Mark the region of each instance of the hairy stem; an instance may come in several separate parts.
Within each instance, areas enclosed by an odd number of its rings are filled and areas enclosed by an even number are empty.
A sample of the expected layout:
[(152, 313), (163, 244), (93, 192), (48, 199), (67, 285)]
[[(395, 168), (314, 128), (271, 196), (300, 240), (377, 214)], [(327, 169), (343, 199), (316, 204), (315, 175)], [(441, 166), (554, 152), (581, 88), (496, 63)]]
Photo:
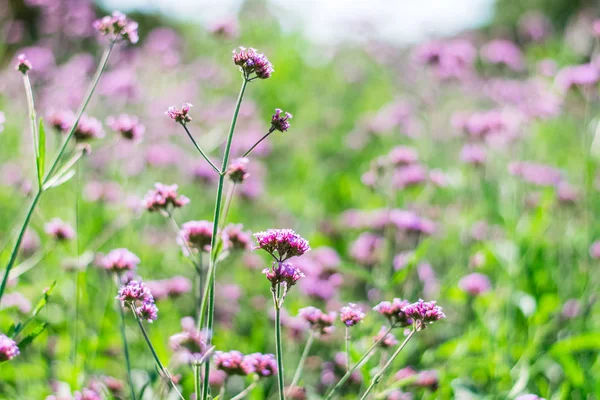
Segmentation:
[(290, 383), (290, 388), (296, 387), (298, 383), (302, 374), (305, 363), (315, 338), (315, 332), (311, 330), (308, 337), (307, 341), (300, 359), (291, 384)]

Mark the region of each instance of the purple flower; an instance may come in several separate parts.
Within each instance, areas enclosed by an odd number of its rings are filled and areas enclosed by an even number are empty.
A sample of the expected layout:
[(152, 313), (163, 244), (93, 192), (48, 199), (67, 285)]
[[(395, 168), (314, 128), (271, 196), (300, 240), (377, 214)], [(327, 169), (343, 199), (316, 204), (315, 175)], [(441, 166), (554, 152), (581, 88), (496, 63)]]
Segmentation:
[(249, 232), (243, 231), (243, 224), (229, 224), (223, 229), (222, 236), (227, 248), (234, 250), (249, 250), (251, 247), (251, 233)]
[(425, 65), (431, 67), (437, 76), (441, 79), (463, 79), (471, 74), (472, 68), (476, 55), (476, 49), (469, 41), (460, 39), (445, 42), (435, 41), (431, 41), (418, 46), (414, 55), (416, 62), (421, 65)]
[(138, 117), (125, 114), (121, 114), (120, 116), (116, 117), (110, 117), (107, 119), (107, 123), (113, 131), (120, 133), (122, 137), (128, 140), (137, 141), (141, 140), (145, 130), (145, 128), (139, 121)]
[(17, 61), (16, 70), (24, 74), (25, 74), (30, 70), (33, 68), (31, 63), (24, 54), (20, 54), (17, 58)]
[(423, 166), (419, 164), (412, 164), (404, 166), (395, 169), (392, 178), (392, 186), (397, 189), (404, 189), (408, 187), (417, 185), (422, 183), (426, 181), (428, 177), (427, 173), (427, 169)]
[(490, 290), (491, 288), (491, 284), (489, 279), (486, 275), (479, 273), (472, 273), (462, 278), (459, 282), (459, 288), (473, 296), (477, 296)]
[(572, 319), (577, 317), (581, 314), (582, 308), (580, 301), (576, 299), (568, 299), (564, 304), (562, 308), (561, 314), (563, 318), (568, 319)]
[(291, 113), (287, 112), (284, 113), (281, 109), (275, 109), (275, 114), (273, 114), (271, 121), (272, 129), (277, 130), (281, 132), (284, 132), (288, 130), (290, 126), (289, 119), (293, 119), (293, 115)]
[(158, 308), (156, 306), (153, 302), (143, 302), (140, 306), (136, 308), (136, 313), (140, 319), (151, 323), (157, 319)]
[(63, 133), (67, 133), (72, 125), (74, 120), (74, 116), (72, 112), (68, 110), (63, 110), (61, 111), (52, 111), (47, 117), (48, 123), (52, 126), (58, 131)]
[(282, 262), (288, 259), (296, 256), (300, 256), (310, 250), (309, 242), (303, 238), (291, 229), (269, 229), (266, 231), (260, 232), (253, 234), (259, 244), (253, 249), (261, 249), (266, 251), (274, 257), (277, 261)]
[(73, 239), (75, 236), (75, 232), (73, 228), (68, 224), (64, 222), (58, 218), (54, 218), (46, 224), (44, 229), (46, 233), (54, 239), (58, 241), (65, 241)]
[(430, 324), (441, 319), (446, 317), (441, 307), (437, 306), (435, 301), (426, 302), (421, 299), (420, 300), (405, 307), (401, 310), (407, 317), (413, 320), (416, 325), (416, 328), (420, 330), (425, 328), (428, 323)]
[(569, 66), (564, 68), (559, 71), (556, 76), (555, 81), (558, 88), (565, 92), (575, 86), (586, 88), (595, 86), (600, 80), (600, 72), (596, 66), (592, 64), (581, 64), (583, 65)]
[(16, 342), (5, 335), (0, 333), (0, 362), (8, 361), (19, 355), (20, 353), (19, 349)]
[(120, 300), (123, 304), (127, 303), (134, 304), (138, 302), (147, 303), (153, 303), (154, 299), (150, 291), (144, 284), (144, 283), (133, 280), (130, 281), (119, 289), (116, 299)]
[(245, 158), (240, 158), (233, 161), (229, 166), (227, 170), (227, 174), (230, 180), (236, 183), (243, 183), (250, 175), (247, 167), (249, 160)]
[(183, 195), (179, 195), (177, 191), (178, 187), (176, 184), (172, 185), (165, 185), (161, 183), (155, 183), (154, 189), (149, 191), (144, 198), (143, 204), (146, 209), (151, 212), (162, 210), (168, 211), (169, 206), (176, 208), (182, 207), (189, 203), (189, 199)]
[(484, 60), (491, 64), (497, 64), (504, 65), (514, 71), (521, 71), (524, 67), (524, 63), (521, 51), (515, 43), (507, 40), (498, 39), (490, 42), (481, 49), (481, 55)]
[(277, 362), (274, 355), (270, 354), (255, 353), (245, 356), (244, 363), (250, 366), (254, 372), (260, 377), (270, 377), (276, 375), (278, 370), (277, 367)]
[(460, 157), (463, 162), (477, 166), (481, 166), (485, 164), (486, 160), (486, 150), (484, 146), (477, 144), (467, 144), (462, 148)]
[(205, 354), (207, 350), (205, 334), (197, 331), (195, 321), (190, 317), (185, 317), (181, 319), (182, 332), (172, 335), (169, 340), (169, 344), (172, 349), (177, 352), (184, 362), (189, 363), (200, 360)]
[(556, 186), (562, 179), (562, 172), (558, 169), (547, 165), (530, 162), (514, 162), (509, 164), (508, 168), (510, 173), (521, 178), (525, 181), (540, 186)]
[(428, 388), (432, 390), (437, 390), (439, 384), (439, 380), (437, 372), (432, 370), (424, 370), (419, 372), (416, 380), (414, 383), (415, 386), (424, 388)]
[(374, 342), (382, 341), (378, 345), (384, 348), (388, 348), (396, 346), (398, 342), (395, 336), (391, 333), (386, 333), (389, 329), (384, 326), (383, 325), (377, 335), (373, 338)]
[(322, 334), (329, 333), (333, 328), (334, 321), (337, 314), (334, 312), (330, 312), (326, 314), (322, 311), (315, 307), (310, 306), (300, 309), (298, 313), (299, 317), (308, 322), (312, 330)]
[(590, 246), (589, 253), (592, 259), (600, 259), (600, 240), (599, 240), (597, 241), (596, 241)]
[(112, 15), (106, 16), (101, 19), (94, 21), (93, 26), (101, 35), (108, 37), (111, 42), (128, 41), (133, 44), (137, 43), (139, 39), (138, 32), (138, 25), (136, 22), (128, 20), (125, 14), (115, 10)]
[(182, 246), (184, 253), (187, 253), (186, 244), (190, 249), (202, 252), (210, 252), (212, 238), (213, 224), (208, 221), (202, 220), (200, 221), (190, 221), (183, 224), (179, 233), (178, 240)]
[(256, 78), (265, 79), (269, 78), (274, 71), (272, 64), (269, 61), (264, 54), (258, 52), (252, 48), (239, 47), (239, 51), (233, 50), (233, 57), (232, 57), (234, 64), (239, 66), (242, 70), (247, 80), (253, 72), (255, 74)]
[(104, 131), (101, 122), (95, 118), (84, 115), (82, 115), (78, 123), (74, 132), (74, 137), (77, 142), (81, 142), (88, 141), (94, 139), (99, 139), (104, 137)]
[(340, 311), (340, 319), (347, 327), (351, 327), (357, 324), (363, 320), (366, 314), (354, 303), (349, 303), (348, 305), (341, 308)]
[(408, 306), (410, 304), (408, 300), (404, 300), (399, 298), (394, 298), (392, 302), (388, 301), (382, 301), (372, 309), (377, 312), (386, 318), (387, 318), (391, 325), (407, 326), (412, 324), (412, 319), (408, 318), (404, 312), (402, 311), (404, 307)]
[(272, 269), (267, 268), (262, 271), (266, 276), (271, 283), (274, 289), (279, 283), (285, 283), (287, 292), (300, 278), (305, 277), (304, 273), (290, 263), (277, 262), (273, 262)]
[(192, 119), (189, 113), (192, 104), (185, 102), (179, 110), (174, 106), (169, 107), (165, 114), (176, 122), (184, 125), (191, 121)]
[(523, 15), (519, 20), (519, 32), (527, 40), (535, 42), (541, 42), (549, 36), (552, 30), (552, 26), (550, 21), (543, 13), (532, 11)]
[(398, 166), (404, 166), (417, 163), (419, 159), (418, 152), (414, 148), (403, 146), (397, 146), (390, 151), (388, 155), (389, 160), (393, 165)]
[(248, 361), (242, 353), (238, 351), (232, 351), (228, 352), (216, 352), (213, 358), (217, 369), (225, 372), (228, 376), (237, 375), (245, 376), (254, 372), (254, 366), (250, 363)]
[(382, 237), (378, 235), (369, 232), (365, 232), (360, 235), (352, 245), (350, 251), (352, 258), (362, 265), (369, 266), (375, 265), (380, 260), (380, 253), (384, 245), (384, 241)]
[(123, 248), (119, 248), (113, 250), (103, 257), (100, 264), (106, 270), (110, 272), (115, 272), (130, 271), (135, 270), (140, 262), (140, 259), (134, 254), (127, 249)]

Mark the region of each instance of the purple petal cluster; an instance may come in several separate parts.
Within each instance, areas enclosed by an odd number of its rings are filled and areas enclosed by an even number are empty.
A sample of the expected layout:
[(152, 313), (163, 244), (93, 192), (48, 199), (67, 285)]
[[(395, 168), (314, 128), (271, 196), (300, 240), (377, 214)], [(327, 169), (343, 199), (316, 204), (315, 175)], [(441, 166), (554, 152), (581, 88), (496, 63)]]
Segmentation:
[(334, 312), (325, 313), (319, 309), (312, 306), (299, 309), (298, 316), (304, 320), (309, 323), (311, 329), (319, 333), (323, 334), (331, 332), (333, 329), (333, 325), (337, 314)]
[(77, 142), (84, 142), (89, 141), (95, 139), (99, 139), (104, 137), (104, 131), (101, 122), (95, 118), (84, 115), (82, 115), (78, 123), (74, 132), (74, 137)]
[(244, 356), (241, 352), (233, 350), (235, 351), (223, 352), (216, 352), (213, 359), (217, 369), (224, 371), (228, 376), (238, 375), (245, 376), (254, 372), (254, 367), (251, 361)]
[(202, 220), (198, 221), (189, 221), (183, 224), (180, 231), (178, 239), (182, 246), (184, 253), (187, 252), (187, 247), (193, 250), (203, 252), (210, 252), (210, 248), (212, 239), (213, 224), (209, 221)]
[(139, 319), (144, 320), (151, 323), (157, 319), (158, 308), (156, 306), (154, 302), (154, 298), (148, 288), (144, 284), (144, 283), (133, 280), (120, 287), (116, 299), (120, 301), (124, 307), (132, 307)]
[(150, 290), (155, 300), (158, 300), (166, 298), (175, 298), (192, 291), (192, 282), (188, 278), (181, 276), (174, 276), (170, 278), (162, 280), (146, 281), (146, 285)]
[(381, 340), (381, 342), (379, 342), (379, 346), (384, 348), (388, 348), (396, 346), (398, 342), (396, 338), (391, 332), (386, 334), (387, 330), (389, 329), (384, 326), (383, 325), (377, 335), (373, 338), (374, 342), (377, 342)]
[(248, 167), (249, 159), (245, 158), (240, 158), (232, 161), (227, 170), (227, 174), (230, 180), (235, 183), (243, 183), (250, 175), (248, 172)]
[(491, 64), (504, 65), (514, 71), (521, 71), (525, 67), (524, 63), (523, 56), (519, 47), (514, 43), (510, 41), (501, 39), (497, 39), (486, 44), (481, 50), (481, 55), (484, 60)]
[(50, 125), (58, 131), (63, 133), (67, 133), (72, 125), (74, 120), (74, 114), (69, 110), (62, 110), (58, 111), (51, 111), (48, 115), (46, 119)]
[(266, 231), (260, 232), (253, 234), (259, 244), (254, 249), (261, 249), (266, 251), (270, 254), (277, 260), (281, 262), (293, 257), (302, 255), (311, 249), (310, 248), (308, 241), (303, 238), (291, 229), (269, 229)]
[(407, 317), (413, 320), (416, 325), (418, 323), (417, 329), (421, 329), (425, 328), (426, 324), (430, 324), (441, 319), (446, 317), (441, 307), (437, 306), (435, 301), (424, 302), (422, 299), (405, 307), (401, 310)]
[(286, 290), (289, 290), (299, 280), (305, 276), (303, 272), (294, 266), (290, 263), (278, 262), (273, 262), (272, 268), (267, 268), (262, 271), (266, 276), (266, 278), (271, 282), (273, 289), (279, 284), (284, 283), (286, 286)]
[(138, 32), (138, 24), (135, 22), (127, 19), (126, 15), (118, 11), (114, 11), (111, 15), (106, 16), (98, 20), (94, 21), (93, 26), (102, 36), (107, 36), (111, 42), (128, 41), (133, 44), (137, 43), (139, 39)]
[(252, 243), (252, 237), (251, 232), (243, 231), (243, 224), (229, 224), (223, 229), (222, 236), (227, 248), (231, 250), (247, 250), (251, 249)]
[(8, 361), (19, 355), (20, 353), (19, 349), (16, 342), (5, 335), (0, 333), (0, 362)]
[(25, 74), (30, 70), (33, 68), (31, 63), (24, 54), (20, 54), (17, 58), (17, 63), (15, 69), (20, 72), (24, 74)]
[(491, 284), (489, 279), (486, 275), (479, 273), (472, 273), (462, 278), (459, 282), (459, 288), (465, 292), (473, 296), (477, 296), (490, 290), (491, 288)]
[(105, 256), (101, 260), (100, 265), (106, 270), (110, 272), (116, 272), (131, 271), (135, 270), (140, 262), (140, 259), (134, 254), (127, 249), (123, 248), (119, 248), (111, 251)]
[(569, 66), (562, 69), (556, 74), (555, 82), (558, 88), (565, 92), (572, 88), (577, 87), (584, 89), (596, 86), (600, 80), (600, 71), (596, 65), (590, 63), (588, 64)]
[(277, 366), (277, 362), (274, 355), (270, 354), (255, 353), (245, 356), (245, 363), (251, 367), (254, 373), (255, 373), (260, 377), (270, 377), (276, 375), (278, 370)]
[(256, 52), (256, 49), (251, 48), (239, 47), (238, 51), (234, 50), (232, 58), (235, 65), (239, 66), (242, 70), (247, 79), (253, 72), (257, 78), (264, 79), (269, 78), (274, 71), (272, 64), (269, 61), (264, 54)]
[(186, 363), (191, 363), (199, 361), (206, 353), (207, 349), (206, 340), (206, 335), (196, 330), (195, 323), (191, 317), (186, 317), (182, 319), (181, 323), (183, 330), (182, 332), (172, 335), (169, 340), (169, 345), (178, 355), (181, 360)]
[(145, 131), (145, 127), (140, 123), (138, 117), (126, 114), (122, 114), (117, 117), (110, 117), (107, 119), (107, 123), (112, 130), (120, 134), (125, 139), (135, 141), (140, 141)]
[(558, 184), (562, 181), (563, 177), (562, 171), (556, 168), (547, 165), (531, 162), (514, 162), (509, 165), (509, 172), (513, 175), (519, 177), (525, 181), (540, 186), (554, 186)]
[(146, 209), (151, 212), (163, 210), (168, 211), (169, 207), (178, 208), (182, 207), (189, 203), (190, 200), (185, 196), (181, 195), (177, 192), (178, 185), (167, 185), (160, 183), (155, 183), (154, 189), (149, 191), (144, 197), (143, 204)]
[(73, 239), (75, 236), (75, 232), (73, 228), (68, 224), (58, 218), (54, 218), (45, 225), (44, 229), (46, 233), (54, 239), (58, 241), (65, 241)]
[(426, 42), (417, 48), (415, 54), (415, 59), (418, 64), (429, 66), (439, 78), (444, 80), (451, 79), (463, 79), (471, 75), (476, 55), (476, 49), (468, 40), (456, 39), (443, 42), (437, 41)]
[(176, 122), (184, 125), (188, 123), (192, 120), (191, 116), (189, 114), (192, 104), (186, 102), (182, 104), (181, 109), (178, 109), (174, 106), (169, 107), (165, 113), (168, 116)]
[(281, 132), (284, 132), (288, 130), (290, 126), (289, 120), (293, 118), (292, 114), (288, 112), (284, 112), (280, 109), (275, 109), (275, 113), (272, 116), (271, 122), (272, 128)]
[(387, 318), (391, 325), (406, 326), (411, 325), (413, 321), (408, 317), (403, 310), (406, 307), (411, 304), (408, 300), (404, 300), (399, 298), (395, 298), (391, 301), (382, 301), (372, 309), (377, 312), (386, 318)]
[(341, 308), (340, 311), (340, 319), (347, 327), (351, 327), (357, 324), (363, 320), (366, 314), (354, 303), (349, 303), (348, 305)]

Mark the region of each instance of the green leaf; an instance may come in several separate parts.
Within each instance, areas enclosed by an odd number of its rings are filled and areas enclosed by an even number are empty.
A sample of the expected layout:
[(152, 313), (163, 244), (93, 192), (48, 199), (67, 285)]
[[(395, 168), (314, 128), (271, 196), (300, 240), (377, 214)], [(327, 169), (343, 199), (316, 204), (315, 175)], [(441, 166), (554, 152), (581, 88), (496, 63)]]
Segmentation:
[(45, 307), (48, 302), (48, 300), (56, 286), (57, 282), (55, 280), (50, 287), (46, 290), (42, 298), (38, 302), (32, 312), (31, 316), (21, 323), (18, 323), (15, 328), (14, 335), (15, 338), (20, 332), (24, 330), (26, 326), (34, 320), (41, 310)]
[(46, 136), (43, 122), (43, 118), (40, 118), (39, 124), (38, 153), (38, 157), (36, 161), (37, 165), (38, 181), (40, 191), (43, 190), (43, 179), (45, 167), (46, 143)]
[(45, 322), (40, 325), (39, 325), (34, 329), (24, 338), (19, 342), (18, 346), (21, 351), (23, 350), (31, 344), (35, 338), (39, 336), (42, 332), (43, 333), (49, 324), (49, 323)]
[(550, 350), (552, 354), (564, 353), (566, 352), (570, 353), (582, 351), (595, 350), (600, 350), (600, 332), (591, 332), (573, 336), (555, 343)]
[(7, 336), (10, 338), (14, 338), (14, 337), (16, 334), (21, 325), (20, 323), (15, 323), (13, 322), (10, 327), (7, 333)]

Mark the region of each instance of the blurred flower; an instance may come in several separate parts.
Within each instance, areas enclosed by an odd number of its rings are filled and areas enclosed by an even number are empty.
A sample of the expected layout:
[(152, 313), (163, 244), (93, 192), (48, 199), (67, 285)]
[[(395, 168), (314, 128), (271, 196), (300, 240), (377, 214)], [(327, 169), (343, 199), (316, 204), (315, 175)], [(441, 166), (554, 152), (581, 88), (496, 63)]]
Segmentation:
[(590, 88), (596, 85), (600, 79), (600, 73), (597, 67), (592, 64), (581, 64), (583, 65), (569, 66), (565, 67), (558, 72), (555, 79), (555, 82), (558, 88), (565, 92), (566, 92), (573, 87), (579, 87), (583, 89)]
[(254, 372), (254, 367), (242, 353), (237, 351), (222, 352), (220, 351), (215, 353), (213, 360), (218, 370), (222, 370), (230, 376), (235, 375), (241, 375), (243, 376), (248, 375)]
[(575, 318), (580, 315), (582, 310), (581, 303), (576, 299), (568, 299), (564, 304), (562, 308), (561, 315), (566, 319), (571, 319)]
[(286, 398), (290, 400), (305, 400), (307, 399), (306, 390), (305, 388), (297, 386), (288, 386), (286, 389)]
[(401, 310), (406, 316), (414, 321), (413, 324), (420, 330), (425, 328), (428, 323), (430, 324), (446, 317), (441, 307), (437, 306), (435, 301), (427, 302), (420, 300), (405, 307)]
[(418, 152), (414, 148), (403, 146), (394, 147), (389, 153), (388, 157), (391, 163), (396, 166), (404, 166), (417, 163), (419, 159)]
[(197, 331), (193, 319), (189, 317), (184, 317), (181, 322), (183, 332), (172, 335), (169, 340), (169, 345), (177, 354), (184, 363), (188, 363), (190, 364), (199, 361), (205, 354), (207, 350), (205, 335)]
[(401, 327), (411, 325), (413, 321), (409, 318), (407, 316), (403, 310), (406, 307), (410, 304), (408, 300), (404, 300), (399, 298), (394, 298), (392, 302), (388, 301), (382, 301), (372, 309), (377, 312), (386, 318), (387, 318), (391, 325), (398, 325)]
[(229, 166), (227, 170), (227, 174), (230, 180), (236, 183), (242, 183), (251, 175), (248, 173), (247, 166), (250, 161), (246, 158), (238, 158), (240, 159), (233, 160)]
[(404, 189), (408, 187), (420, 184), (426, 181), (428, 176), (426, 168), (421, 165), (417, 164), (410, 164), (412, 165), (403, 166), (398, 168), (394, 170), (392, 177), (392, 186), (397, 189)]
[(509, 164), (508, 168), (510, 173), (521, 178), (525, 181), (540, 186), (553, 186), (558, 184), (562, 179), (562, 172), (558, 169), (547, 165), (530, 162), (514, 162)]
[(551, 34), (552, 28), (551, 22), (545, 15), (540, 12), (535, 11), (531, 11), (524, 14), (519, 20), (519, 26), (518, 26), (520, 34), (524, 39), (535, 42), (540, 42), (547, 38)]
[(20, 54), (17, 58), (17, 61), (16, 70), (24, 74), (25, 74), (30, 70), (33, 68), (31, 63), (24, 54)]
[(600, 19), (597, 19), (593, 21), (592, 26), (592, 30), (595, 37), (600, 38)]
[(417, 63), (423, 65), (430, 66), (440, 79), (463, 79), (471, 74), (473, 65), (476, 55), (476, 49), (469, 41), (461, 39), (446, 41), (447, 42), (434, 41), (427, 42), (417, 47), (414, 56)]
[(75, 232), (72, 227), (58, 218), (54, 218), (45, 225), (45, 232), (54, 239), (58, 241), (65, 241), (73, 239), (75, 236)]
[(522, 71), (525, 65), (521, 51), (517, 45), (511, 41), (500, 39), (489, 41), (481, 50), (481, 55), (484, 60), (491, 64), (497, 64), (504, 65), (514, 71)]
[(8, 361), (19, 355), (20, 353), (19, 349), (16, 342), (5, 335), (0, 333), (0, 362)]
[(515, 400), (545, 400), (545, 398), (540, 397), (534, 394), (524, 394), (524, 395), (517, 396)]
[(323, 334), (330, 333), (333, 329), (333, 324), (337, 314), (334, 312), (330, 312), (326, 314), (322, 311), (315, 307), (310, 306), (300, 309), (298, 312), (298, 316), (304, 320), (309, 323), (311, 329), (318, 333)]
[(412, 400), (414, 399), (413, 394), (408, 392), (404, 392), (399, 389), (395, 389), (397, 390), (393, 390), (387, 395), (386, 400)]
[(273, 114), (271, 122), (272, 129), (277, 130), (281, 132), (284, 132), (288, 130), (290, 126), (289, 119), (293, 118), (292, 114), (288, 112), (283, 113), (282, 109), (275, 109), (275, 114)]
[(247, 79), (253, 73), (255, 74), (256, 78), (265, 79), (269, 78), (274, 70), (272, 65), (264, 54), (258, 52), (252, 48), (239, 47), (239, 51), (233, 50), (233, 60), (234, 64), (239, 66)]
[(597, 241), (593, 242), (591, 246), (590, 245), (589, 253), (592, 259), (600, 259), (600, 240)]
[(406, 251), (398, 254), (394, 256), (393, 263), (394, 269), (397, 270), (401, 270), (405, 268), (411, 260), (414, 255), (414, 251)]
[(346, 327), (351, 327), (357, 324), (363, 320), (366, 314), (354, 303), (349, 303), (348, 305), (341, 308), (340, 311), (340, 319)]
[(395, 337), (392, 333), (386, 333), (389, 329), (384, 326), (383, 325), (377, 335), (373, 338), (374, 342), (382, 341), (379, 344), (380, 347), (387, 348), (396, 346), (398, 343), (397, 339)]
[(145, 282), (146, 287), (149, 289), (156, 301), (157, 300), (168, 298), (175, 298), (192, 291), (192, 282), (188, 278), (181, 276), (175, 276), (169, 279), (149, 281)]
[(559, 183), (556, 187), (556, 192), (559, 202), (567, 204), (572, 204), (576, 202), (579, 198), (579, 193), (575, 187), (568, 183), (563, 181)]
[(285, 283), (285, 287), (286, 293), (299, 280), (304, 277), (305, 277), (304, 273), (290, 263), (286, 263), (274, 261), (271, 269), (267, 268), (262, 271), (266, 276), (266, 277), (271, 283), (274, 289), (278, 284)]
[(427, 388), (431, 390), (437, 390), (439, 383), (439, 379), (436, 371), (430, 370), (423, 370), (418, 373), (416, 381), (415, 380), (414, 385), (418, 387)]
[(112, 15), (106, 16), (101, 19), (97, 20), (93, 23), (93, 27), (102, 35), (108, 37), (111, 42), (128, 41), (133, 44), (137, 43), (139, 39), (138, 32), (138, 25), (136, 22), (128, 20), (125, 14), (118, 11), (113, 11)]
[(251, 233), (249, 232), (243, 231), (243, 224), (228, 224), (223, 230), (222, 236), (227, 248), (234, 250), (247, 250), (251, 249)]
[(203, 252), (210, 252), (213, 232), (213, 224), (208, 221), (202, 220), (200, 221), (188, 221), (182, 225), (178, 237), (178, 241), (182, 247), (183, 251), (187, 254), (187, 246), (192, 250)]
[(276, 375), (277, 371), (277, 362), (273, 354), (254, 353), (246, 356), (245, 357), (244, 363), (248, 364), (256, 374), (260, 377), (270, 377)]
[(20, 313), (26, 314), (30, 312), (32, 308), (31, 302), (24, 296), (18, 292), (14, 292), (12, 293), (8, 293), (3, 296), (1, 305), (0, 310), (11, 308), (17, 308)]
[(466, 144), (461, 151), (461, 160), (467, 164), (471, 164), (475, 166), (481, 166), (485, 164), (486, 160), (486, 151), (485, 147), (477, 144)]
[(169, 211), (169, 207), (178, 208), (182, 207), (189, 203), (190, 200), (185, 196), (181, 195), (177, 192), (178, 185), (165, 185), (161, 183), (155, 183), (154, 189), (149, 191), (144, 197), (143, 204), (146, 209), (151, 212), (163, 210), (165, 211)]
[(120, 116), (116, 117), (110, 117), (107, 119), (107, 123), (113, 131), (120, 133), (124, 139), (130, 140), (137, 141), (141, 140), (145, 130), (145, 128), (139, 121), (138, 117), (125, 114), (121, 114)]
[(106, 270), (110, 272), (115, 272), (117, 273), (125, 271), (131, 271), (135, 270), (140, 262), (140, 259), (134, 254), (127, 249), (123, 248), (119, 248), (113, 250), (103, 257), (100, 264)]
[(36, 231), (28, 228), (25, 232), (20, 249), (20, 252), (26, 257), (28, 257), (35, 253), (39, 248), (41, 243), (40, 238)]
[(74, 134), (74, 139), (78, 142), (88, 141), (94, 139), (99, 139), (104, 137), (104, 133), (101, 122), (95, 118), (84, 115), (82, 115), (75, 129)]
[(350, 253), (353, 259), (362, 265), (369, 266), (375, 265), (379, 260), (381, 255), (380, 253), (383, 248), (384, 242), (383, 238), (381, 236), (368, 232), (366, 232), (361, 234), (351, 246)]
[(165, 113), (168, 116), (176, 122), (184, 125), (191, 121), (192, 119), (189, 113), (192, 104), (186, 102), (182, 105), (181, 109), (178, 109), (174, 106), (169, 107)]
[(73, 113), (69, 110), (63, 110), (59, 111), (52, 111), (47, 115), (47, 119), (48, 123), (52, 126), (58, 131), (62, 133), (67, 133), (70, 129), (74, 121), (74, 117)]
[(290, 258), (303, 255), (305, 253), (310, 250), (309, 242), (303, 238), (291, 229), (268, 229), (268, 231), (258, 232), (254, 234), (258, 244), (254, 249), (260, 249), (264, 250), (270, 254), (279, 262), (283, 262)]
[(227, 19), (225, 20), (218, 21), (210, 26), (208, 30), (214, 35), (222, 37), (226, 39), (231, 39), (236, 38), (239, 34), (239, 29), (237, 21), (234, 19)]
[(486, 275), (479, 273), (473, 273), (464, 277), (459, 281), (458, 285), (460, 289), (468, 293), (473, 296), (477, 296), (490, 290), (491, 288), (491, 284), (489, 279)]

